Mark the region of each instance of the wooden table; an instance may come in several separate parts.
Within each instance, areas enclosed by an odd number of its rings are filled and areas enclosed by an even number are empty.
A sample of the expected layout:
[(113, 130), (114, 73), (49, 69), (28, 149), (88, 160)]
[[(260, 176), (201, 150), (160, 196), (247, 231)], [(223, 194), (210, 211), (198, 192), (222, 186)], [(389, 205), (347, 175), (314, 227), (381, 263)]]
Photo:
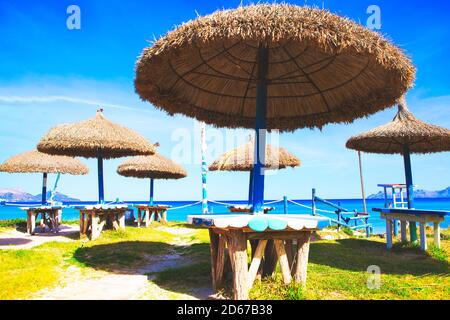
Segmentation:
[[(267, 228), (264, 229), (265, 222), (261, 216), (247, 215), (212, 215), (208, 217), (204, 215), (188, 216), (188, 222), (209, 227), (211, 260), (212, 285), (215, 293), (221, 287), (225, 278), (226, 269), (232, 273), (233, 283), (233, 299), (238, 300), (248, 300), (248, 293), (257, 277), (270, 276), (275, 270), (277, 262), (279, 261), (284, 283), (288, 284), (294, 281), (302, 284), (306, 284), (310, 237), (312, 232), (330, 225), (331, 221), (326, 218), (315, 217), (307, 215), (273, 215), (263, 215), (267, 222)], [(248, 262), (247, 242), (250, 242), (252, 259), (249, 267)], [(253, 221), (255, 217), (261, 221)]]
[(59, 232), (60, 216), (61, 211), (63, 207), (61, 206), (41, 206), (39, 207), (24, 207), (20, 208), (27, 212), (27, 233), (34, 235), (35, 233), (36, 221), (39, 214), (41, 214), (40, 226), (45, 228), (46, 224), (52, 231)]
[(406, 230), (408, 221), (419, 222), (420, 228), (420, 244), (421, 250), (425, 251), (427, 249), (426, 234), (426, 223), (433, 223), (434, 235), (434, 242), (437, 247), (440, 248), (440, 222), (444, 221), (446, 216), (450, 215), (450, 211), (430, 210), (409, 209), (395, 208), (373, 208), (372, 210), (376, 212), (380, 212), (380, 217), (386, 220), (386, 241), (387, 249), (391, 249), (393, 242), (392, 231), (393, 233), (393, 224), (395, 220), (400, 221), (401, 242), (407, 242), (407, 234)]
[(88, 240), (95, 240), (101, 233), (105, 229), (114, 229), (116, 230), (125, 228), (125, 214), (128, 209), (128, 205), (96, 205), (94, 206), (76, 207), (80, 212), (80, 236), (88, 236)]
[(145, 223), (146, 228), (150, 225), (151, 221), (159, 221), (164, 223), (167, 222), (167, 208), (169, 208), (169, 206), (161, 205), (153, 206), (155, 205), (136, 205), (133, 207), (137, 208), (138, 212), (137, 224), (139, 228), (141, 225), (141, 223)]

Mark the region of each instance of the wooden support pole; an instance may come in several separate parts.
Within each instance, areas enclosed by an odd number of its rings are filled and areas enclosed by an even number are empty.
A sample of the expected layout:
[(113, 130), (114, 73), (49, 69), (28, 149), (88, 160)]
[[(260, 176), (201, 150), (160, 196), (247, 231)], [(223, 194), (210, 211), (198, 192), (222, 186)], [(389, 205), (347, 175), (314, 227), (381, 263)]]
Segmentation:
[(420, 222), (420, 246), (421, 250), (426, 251), (427, 249), (426, 231), (426, 223), (422, 222)]
[(392, 221), (390, 219), (386, 219), (386, 243), (387, 249), (391, 249), (392, 247)]
[(141, 225), (142, 217), (142, 213), (140, 208), (138, 208), (138, 214), (137, 225), (138, 229)]
[(233, 297), (234, 300), (248, 300), (248, 271), (247, 240), (245, 234), (240, 230), (230, 230), (228, 234), (228, 243), (229, 253), (231, 260), (233, 268), (233, 290), (234, 288)]
[(304, 232), (297, 240), (297, 249), (296, 262), (294, 278), (295, 282), (300, 283), (303, 285), (306, 285), (307, 274), (307, 270), (309, 255), (310, 240), (311, 232)]
[(80, 232), (80, 236), (83, 235), (84, 225), (85, 224), (83, 211), (81, 210), (80, 209), (79, 224)]
[(34, 211), (31, 211), (30, 218), (30, 234), (33, 235), (35, 234), (36, 215)]
[(267, 240), (260, 240), (257, 245), (255, 252), (253, 254), (253, 258), (249, 269), (248, 284), (248, 288), (251, 289), (256, 278), (260, 265), (263, 253), (267, 244)]
[(406, 243), (407, 241), (407, 228), (406, 226), (407, 222), (405, 221), (400, 221), (401, 233), (401, 242)]
[(288, 259), (286, 254), (283, 240), (274, 240), (274, 243), (275, 247), (278, 257), (279, 261), (284, 283), (287, 284), (291, 283), (292, 278), (291, 275)]
[(262, 274), (263, 277), (267, 277), (272, 275), (275, 270), (276, 265), (277, 261), (277, 257), (274, 245), (273, 240), (268, 240), (268, 242), (265, 249), (264, 258), (264, 262)]
[(433, 223), (434, 235), (434, 243), (436, 247), (440, 248), (441, 244), (440, 237), (440, 224), (439, 222), (435, 222)]
[(91, 233), (90, 240), (95, 240), (98, 236), (99, 231), (98, 233), (99, 222), (98, 224), (99, 218), (97, 214), (93, 214), (92, 216), (91, 214)]
[(212, 229), (209, 229), (210, 245), (211, 265), (211, 274), (213, 291), (215, 294), (218, 290), (216, 278), (217, 260), (218, 252), (219, 234), (215, 233)]
[(224, 274), (225, 264), (225, 249), (226, 243), (225, 239), (223, 235), (219, 235), (219, 238), (217, 247), (216, 268), (215, 279), (217, 288), (218, 287), (220, 287), (222, 283)]
[(294, 255), (293, 244), (293, 240), (287, 239), (289, 240), (285, 240), (285, 248), (288, 260), (289, 268), (291, 271), (292, 274), (294, 259)]
[(125, 213), (124, 211), (120, 211), (119, 215), (118, 219), (119, 217), (119, 227), (122, 229), (126, 228), (125, 227)]

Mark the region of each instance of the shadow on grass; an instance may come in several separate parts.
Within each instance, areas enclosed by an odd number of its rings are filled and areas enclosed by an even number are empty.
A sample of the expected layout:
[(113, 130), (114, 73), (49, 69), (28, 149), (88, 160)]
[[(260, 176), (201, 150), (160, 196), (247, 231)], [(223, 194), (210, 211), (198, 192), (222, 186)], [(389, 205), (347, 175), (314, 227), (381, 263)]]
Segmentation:
[(100, 244), (89, 246), (84, 246), (76, 249), (73, 255), (74, 260), (84, 266), (116, 273), (138, 273), (139, 266), (156, 262), (151, 259), (151, 256), (155, 256), (167, 254), (174, 250), (175, 246), (161, 242), (141, 241), (124, 241), (120, 242), (107, 244)]
[(389, 274), (409, 274), (414, 275), (437, 274), (444, 274), (449, 273), (449, 266), (448, 262), (435, 259), (421, 252), (416, 248), (404, 248), (396, 245), (392, 250), (387, 250), (384, 243), (375, 241), (360, 239), (342, 239), (332, 243), (328, 242), (319, 242), (311, 243), (309, 262), (339, 269), (354, 271), (365, 271), (371, 265), (376, 265), (380, 267), (382, 273)]
[(210, 251), (209, 244), (201, 243), (190, 246), (184, 254), (190, 261), (190, 263), (178, 266), (171, 267), (156, 273), (149, 273), (149, 276), (155, 284), (166, 290), (183, 294), (188, 294), (199, 299), (205, 299), (212, 294), (211, 279)]

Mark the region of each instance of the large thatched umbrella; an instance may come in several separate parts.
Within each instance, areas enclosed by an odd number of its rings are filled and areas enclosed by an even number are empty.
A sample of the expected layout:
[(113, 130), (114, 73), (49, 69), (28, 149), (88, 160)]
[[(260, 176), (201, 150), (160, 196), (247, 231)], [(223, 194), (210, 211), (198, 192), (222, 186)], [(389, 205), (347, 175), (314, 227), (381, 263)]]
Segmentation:
[[(253, 169), (255, 163), (254, 158), (254, 139), (250, 138), (248, 142), (224, 153), (209, 166), (210, 171), (250, 171), (249, 186), (248, 204), (252, 204)], [(265, 169), (282, 169), (288, 167), (295, 167), (300, 166), (300, 160), (294, 155), (285, 149), (276, 147), (268, 144), (265, 150)]]
[(139, 178), (150, 178), (150, 205), (153, 205), (154, 185), (154, 179), (178, 179), (186, 177), (187, 174), (183, 167), (182, 167), (171, 160), (159, 154), (155, 153), (154, 155), (148, 156), (137, 156), (128, 159), (118, 166), (117, 173), (123, 176)]
[(47, 200), (46, 198), (47, 188), (47, 173), (57, 173), (77, 175), (83, 175), (88, 173), (88, 168), (78, 160), (68, 156), (60, 156), (50, 155), (34, 150), (16, 155), (6, 160), (0, 167), (0, 172), (19, 173), (43, 173), (42, 200), (42, 204), (46, 204)]
[(107, 159), (138, 155), (150, 155), (155, 152), (155, 148), (146, 139), (136, 132), (114, 123), (106, 119), (103, 114), (103, 109), (99, 109), (95, 117), (91, 119), (72, 124), (64, 124), (57, 126), (49, 131), (40, 141), (38, 145), (38, 150), (45, 153), (61, 155), (78, 156), (98, 159), (98, 176), (99, 198), (100, 203), (104, 202), (103, 171), (103, 159)]
[(264, 176), (262, 170), (265, 164), (264, 153), (258, 150), (265, 147), (265, 129), (279, 129), (283, 131), (292, 131), (298, 128), (322, 127), (328, 123), (350, 122), (356, 118), (372, 114), (392, 105), (413, 84), (416, 70), (402, 51), (379, 34), (351, 21), (324, 10), (284, 4), (262, 4), (221, 11), (187, 22), (157, 41), (143, 52), (136, 66), (135, 88), (140, 97), (170, 114), (181, 113), (220, 127), (239, 128), (255, 128), (256, 133), (254, 177), (253, 208), (254, 212), (262, 212), (264, 193)]
[[(450, 130), (438, 126), (425, 123), (416, 118), (408, 109), (404, 96), (398, 100), (398, 111), (392, 122), (375, 128), (366, 132), (350, 138), (346, 144), (347, 148), (370, 153), (393, 154), (399, 154), (403, 155), (407, 190), (408, 208), (414, 208), (414, 197), (410, 153), (429, 153), (446, 151), (450, 151)], [(411, 242), (417, 240), (416, 228), (414, 222), (410, 223)]]

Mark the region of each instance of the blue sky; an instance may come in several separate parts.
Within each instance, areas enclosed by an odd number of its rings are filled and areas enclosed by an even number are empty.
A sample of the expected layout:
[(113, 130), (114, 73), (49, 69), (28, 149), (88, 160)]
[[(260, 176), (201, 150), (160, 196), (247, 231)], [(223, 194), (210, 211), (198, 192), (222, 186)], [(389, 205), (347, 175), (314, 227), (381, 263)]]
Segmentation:
[[(170, 157), (175, 141), (174, 131), (181, 128), (192, 133), (196, 121), (182, 116), (170, 117), (139, 100), (133, 89), (134, 69), (136, 59), (149, 40), (162, 35), (180, 23), (222, 8), (236, 7), (241, 1), (102, 1), (98, 0), (20, 1), (2, 0), (0, 4), (0, 150), (0, 162), (19, 152), (33, 149), (41, 136), (52, 126), (65, 122), (74, 122), (91, 117), (101, 104), (108, 118), (136, 130), (153, 142), (161, 142), (160, 152)], [(422, 120), (450, 128), (450, 63), (448, 58), (450, 42), (450, 3), (446, 1), (326, 1), (307, 1), (307, 5), (316, 5), (364, 24), (368, 16), (366, 10), (369, 5), (376, 4), (381, 8), (382, 32), (410, 55), (418, 70), (416, 85), (408, 94), (409, 108)], [(266, 199), (279, 199), (285, 194), (292, 198), (309, 198), (312, 187), (317, 187), (319, 195), (329, 198), (356, 198), (360, 192), (356, 153), (345, 149), (345, 142), (350, 136), (390, 121), (395, 114), (395, 107), (347, 125), (330, 125), (321, 130), (301, 130), (280, 136), (280, 144), (297, 155), (302, 161), (301, 168), (284, 170), (267, 177)], [(414, 180), (420, 189), (441, 189), (450, 185), (450, 153), (412, 156)], [(363, 154), (364, 170), (367, 193), (378, 192), (377, 183), (396, 183), (404, 180), (402, 157), (398, 156)], [(105, 194), (108, 199), (146, 199), (148, 194), (148, 181), (119, 177), (115, 171), (122, 158), (105, 162)], [(200, 166), (196, 164), (185, 165), (189, 176), (180, 181), (161, 181), (156, 183), (156, 199), (198, 199), (201, 194)], [(208, 194), (212, 199), (244, 199), (247, 195), (247, 175), (242, 173), (210, 173), (208, 177)], [(94, 160), (80, 159), (90, 166), (90, 175), (80, 177), (64, 176), (61, 180), (59, 191), (88, 200), (97, 198), (96, 164)], [(40, 192), (40, 177), (35, 174), (4, 174), (0, 175), (0, 188), (19, 187), (35, 194)], [(81, 30), (68, 30), (66, 26), (67, 6), (77, 4), (81, 10)], [(207, 128), (210, 141), (217, 137), (217, 129)], [(302, 6), (306, 1), (288, 1)], [(246, 134), (241, 129), (240, 133), (244, 138)]]

